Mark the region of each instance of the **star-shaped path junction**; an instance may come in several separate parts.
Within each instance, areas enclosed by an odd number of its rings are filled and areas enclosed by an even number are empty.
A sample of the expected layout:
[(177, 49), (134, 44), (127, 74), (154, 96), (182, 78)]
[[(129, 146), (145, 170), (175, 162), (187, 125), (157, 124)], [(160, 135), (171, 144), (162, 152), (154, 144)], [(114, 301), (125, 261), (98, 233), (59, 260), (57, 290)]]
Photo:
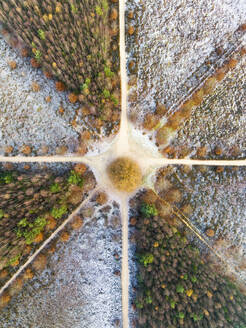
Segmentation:
[(245, 147), (246, 91), (245, 54), (246, 8), (243, 1), (164, 1), (108, 0), (78, 1), (37, 1), (1, 0), (0, 5), (1, 36), (0, 41), (0, 96), (2, 108), (0, 114), (1, 137), (0, 144), (0, 299), (1, 327), (84, 327), (89, 328), (106, 327), (246, 327), (246, 213), (244, 201), (246, 192)]

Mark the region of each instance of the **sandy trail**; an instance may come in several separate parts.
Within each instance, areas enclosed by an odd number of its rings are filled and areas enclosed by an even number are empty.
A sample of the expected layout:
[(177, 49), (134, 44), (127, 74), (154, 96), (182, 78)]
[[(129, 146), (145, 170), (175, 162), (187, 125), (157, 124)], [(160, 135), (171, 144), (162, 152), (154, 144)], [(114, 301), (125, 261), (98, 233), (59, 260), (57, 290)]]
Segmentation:
[[(144, 167), (158, 166), (167, 165), (191, 165), (220, 166), (246, 166), (246, 159), (238, 160), (202, 160), (183, 158), (185, 159), (170, 159), (164, 158), (146, 157), (138, 158), (137, 159), (138, 163)], [(100, 160), (103, 154), (95, 156), (38, 156), (34, 157), (18, 156), (8, 157), (10, 156), (0, 156), (0, 162), (23, 163), (56, 163), (81, 162), (93, 166), (99, 166), (93, 164), (94, 160)], [(119, 155), (127, 155), (133, 157), (134, 153), (128, 151), (128, 145), (129, 145), (127, 137), (124, 130), (122, 134), (120, 130), (118, 141), (113, 148), (118, 149)], [(127, 123), (122, 126), (127, 127)], [(110, 149), (110, 153), (112, 153), (112, 149)], [(113, 157), (118, 157), (114, 155)], [(124, 135), (124, 137), (121, 136)]]
[[(127, 81), (126, 62), (125, 39), (125, 0), (120, 0), (119, 4), (120, 20), (120, 56), (121, 78), (121, 124), (118, 139), (116, 145), (116, 155), (124, 155), (129, 152), (128, 133), (127, 110)], [(129, 324), (128, 312), (129, 292), (129, 274), (128, 251), (128, 198), (123, 196), (122, 197), (120, 205), (122, 221), (122, 268), (121, 272), (122, 292), (122, 312), (123, 328), (128, 328)]]
[[(133, 151), (129, 149), (129, 143), (127, 131), (128, 131), (127, 119), (126, 115), (126, 110), (124, 110), (125, 113), (122, 113), (122, 122), (120, 131), (116, 142), (112, 144), (111, 149), (106, 152), (113, 154), (112, 150), (114, 149), (117, 153), (112, 156), (105, 156), (103, 152), (101, 155), (85, 156), (35, 156), (31, 157), (23, 156), (0, 156), (0, 162), (23, 163), (56, 163), (81, 162), (88, 165), (95, 166), (99, 166), (92, 163), (96, 160), (102, 161), (104, 157), (111, 157), (113, 158), (119, 156), (127, 155), (132, 157), (136, 157), (135, 148), (133, 153)], [(169, 165), (192, 165), (221, 166), (246, 166), (246, 159), (238, 160), (202, 160), (185, 158), (183, 159), (177, 159), (159, 158), (147, 156), (142, 155), (141, 157), (137, 157), (137, 161), (144, 167), (156, 166)], [(139, 155), (143, 153), (143, 149), (139, 149)]]

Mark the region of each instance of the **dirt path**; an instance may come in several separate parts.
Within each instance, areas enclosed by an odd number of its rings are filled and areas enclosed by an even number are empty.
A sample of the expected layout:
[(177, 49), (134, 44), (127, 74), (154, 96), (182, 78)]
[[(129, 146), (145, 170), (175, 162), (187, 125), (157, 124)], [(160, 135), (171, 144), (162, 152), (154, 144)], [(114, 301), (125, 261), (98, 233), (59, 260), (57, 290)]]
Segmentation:
[[(125, 39), (125, 0), (119, 0), (120, 22), (120, 56), (121, 78), (121, 122), (120, 131), (117, 142), (117, 155), (124, 155), (129, 152), (128, 133), (127, 110), (127, 81), (126, 62)], [(129, 296), (129, 274), (128, 251), (128, 198), (123, 196), (122, 197), (120, 207), (121, 211), (122, 229), (122, 268), (121, 272), (122, 294), (122, 312), (123, 328), (128, 328), (129, 326), (128, 310)]]
[[(157, 166), (168, 165), (189, 165), (222, 166), (246, 166), (246, 160), (210, 160), (184, 159), (170, 159), (164, 158), (144, 157), (143, 167)], [(18, 156), (11, 157), (7, 156), (0, 156), (0, 162), (23, 163), (54, 163), (81, 162), (93, 167), (93, 159), (102, 157), (99, 155), (96, 156), (84, 156), (86, 157), (78, 156), (38, 156), (34, 157)], [(133, 152), (128, 152), (128, 139), (126, 135), (124, 130), (122, 128), (122, 134), (120, 130), (118, 142), (114, 145), (114, 149), (118, 150), (120, 156), (124, 155), (128, 155), (134, 158), (135, 157)], [(125, 118), (124, 129), (127, 128), (127, 123)], [(141, 163), (142, 158), (137, 158), (137, 161)]]

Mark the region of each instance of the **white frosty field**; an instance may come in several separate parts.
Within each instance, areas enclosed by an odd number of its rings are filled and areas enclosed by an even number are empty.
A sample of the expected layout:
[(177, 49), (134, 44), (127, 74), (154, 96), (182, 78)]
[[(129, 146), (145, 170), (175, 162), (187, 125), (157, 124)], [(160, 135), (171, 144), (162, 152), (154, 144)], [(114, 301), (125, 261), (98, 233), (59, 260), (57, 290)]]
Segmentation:
[(246, 11), (245, 1), (199, 0), (200, 1), (186, 0), (171, 1), (157, 0), (154, 5), (152, 0), (143, 2), (135, 0), (127, 4), (130, 10), (136, 9), (138, 17), (133, 23), (129, 20), (129, 24), (136, 25), (136, 36), (128, 38), (128, 58), (137, 62), (136, 87), (131, 90), (136, 92), (136, 96), (130, 105), (133, 110), (137, 108), (139, 116), (144, 111), (149, 111), (155, 107), (157, 101), (163, 103), (169, 108), (176, 105), (180, 100), (188, 94), (190, 90), (200, 82), (202, 76), (206, 76), (208, 69), (204, 64), (208, 59), (212, 64), (209, 70), (213, 69), (214, 59), (216, 59), (215, 49), (220, 46), (224, 47), (225, 52), (230, 52), (232, 45), (237, 43), (238, 37), (234, 33), (240, 24), (245, 23)]
[[(10, 48), (4, 39), (0, 35), (0, 154), (3, 154), (6, 146), (12, 146), (15, 154), (23, 145), (29, 145), (33, 147), (33, 154), (40, 154), (42, 146), (48, 146), (48, 153), (53, 154), (58, 146), (64, 146), (68, 147), (68, 153), (74, 152), (78, 143), (78, 134), (69, 123), (73, 118), (76, 105), (69, 104), (64, 93), (59, 93), (55, 90), (53, 81), (47, 79), (40, 70), (33, 69), (28, 61), (21, 58), (17, 52)], [(32, 82), (37, 82), (40, 87), (40, 92), (32, 92)], [(11, 70), (8, 64), (9, 61), (15, 61), (17, 64), (17, 69)], [(65, 109), (63, 116), (58, 112), (60, 105)], [(46, 102), (47, 96), (51, 96), (51, 102)]]

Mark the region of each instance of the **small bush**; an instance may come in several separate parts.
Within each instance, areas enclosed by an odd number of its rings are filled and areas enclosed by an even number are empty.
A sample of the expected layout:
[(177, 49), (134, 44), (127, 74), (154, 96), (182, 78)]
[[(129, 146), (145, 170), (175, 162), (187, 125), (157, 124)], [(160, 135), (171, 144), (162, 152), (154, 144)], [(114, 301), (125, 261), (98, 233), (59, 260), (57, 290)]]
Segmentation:
[(38, 217), (32, 222), (28, 221), (28, 219), (26, 218), (24, 218), (18, 222), (18, 228), (16, 232), (16, 234), (17, 238), (24, 237), (27, 245), (28, 245), (32, 244), (39, 233), (43, 231), (46, 224), (47, 223), (45, 218), (43, 217)]
[(53, 207), (52, 212), (51, 210), (51, 215), (56, 219), (60, 219), (63, 215), (67, 213), (68, 210), (66, 205), (62, 205), (61, 207)]
[(155, 205), (152, 204), (152, 205), (145, 203), (144, 202), (141, 206), (140, 210), (141, 212), (144, 216), (149, 218), (153, 216), (157, 216), (158, 215), (158, 211), (155, 206)]
[(50, 190), (52, 193), (56, 193), (62, 190), (61, 189), (61, 188), (59, 184), (57, 183), (55, 183), (50, 186)]
[(151, 254), (143, 254), (145, 255), (141, 255), (139, 258), (139, 262), (143, 264), (145, 267), (149, 264), (153, 263), (154, 259), (154, 256)]
[(70, 184), (77, 185), (81, 187), (83, 186), (83, 179), (80, 174), (76, 172), (73, 169), (70, 173), (70, 174), (68, 178), (68, 183)]
[(133, 161), (129, 158), (125, 157), (120, 157), (112, 162), (107, 169), (107, 172), (110, 179), (115, 188), (121, 191), (126, 192), (131, 192), (135, 190), (141, 183), (142, 178), (142, 174), (140, 169), (138, 165)]
[(14, 180), (13, 174), (9, 172), (3, 172), (5, 173), (1, 173), (0, 176), (0, 184), (9, 184), (13, 182)]

